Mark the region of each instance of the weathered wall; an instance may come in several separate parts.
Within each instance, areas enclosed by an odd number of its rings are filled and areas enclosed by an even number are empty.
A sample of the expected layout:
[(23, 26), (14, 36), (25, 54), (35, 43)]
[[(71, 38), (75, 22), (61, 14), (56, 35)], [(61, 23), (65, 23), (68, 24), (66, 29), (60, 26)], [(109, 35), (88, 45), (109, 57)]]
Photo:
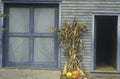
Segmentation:
[[(109, 14), (114, 13), (120, 13), (120, 0), (63, 0), (62, 3), (61, 10), (62, 23), (64, 19), (66, 19), (71, 22), (74, 18), (76, 18), (80, 21), (81, 21), (86, 24), (88, 30), (85, 34), (84, 32), (82, 39), (83, 38), (84, 43), (87, 50), (86, 51), (82, 51), (86, 53), (84, 55), (83, 58), (82, 63), (84, 67), (83, 67), (86, 72), (90, 72), (91, 71), (92, 63), (92, 18), (93, 20), (92, 15), (95, 13), (111, 13)], [(63, 65), (65, 64), (63, 64), (65, 60), (65, 56), (64, 58), (63, 54), (61, 54), (61, 68), (63, 68)]]
[[(66, 19), (70, 22), (72, 22), (74, 18), (76, 18), (80, 21), (81, 21), (86, 24), (88, 31), (82, 35), (84, 36), (82, 37), (86, 48), (86, 50), (82, 52), (86, 52), (85, 53), (83, 57), (82, 63), (83, 65), (84, 71), (89, 72), (91, 72), (92, 60), (92, 18), (93, 20), (92, 15), (94, 13), (120, 13), (120, 0), (63, 0), (61, 4), (61, 16), (60, 16), (62, 20), (62, 24), (65, 19)], [(53, 72), (53, 70), (49, 72), (50, 71), (46, 72), (38, 70), (35, 70), (33, 74), (30, 69), (26, 70), (23, 70), (19, 69), (21, 70), (9, 69), (11, 70), (7, 69), (0, 69), (0, 79), (6, 78), (7, 79), (13, 76), (10, 75), (16, 75), (15, 79), (16, 78), (20, 78), (23, 79), (23, 78), (27, 79), (25, 74), (32, 74), (27, 77), (31, 79), (37, 78), (36, 79), (40, 78), (43, 79), (41, 78), (47, 79), (48, 77), (46, 76), (47, 74), (51, 76), (49, 78), (53, 78), (52, 76), (55, 75), (54, 78), (54, 79), (59, 79), (59, 76), (60, 72), (58, 71)], [(112, 79), (115, 75), (116, 78), (114, 79), (120, 79), (119, 74), (113, 74), (113, 77), (111, 73), (111, 75), (107, 74), (104, 73), (104, 75), (102, 74), (103, 76), (101, 77), (104, 77), (99, 79)], [(64, 50), (61, 50), (60, 65), (61, 69), (63, 68), (64, 62), (66, 59), (63, 54), (62, 51)], [(2, 39), (1, 38), (2, 33), (0, 30), (0, 54), (2, 53), (2, 48), (1, 48), (2, 43)], [(100, 76), (97, 74), (93, 74), (94, 77), (95, 75), (95, 79), (98, 79), (101, 75)], [(2, 55), (0, 55), (0, 67), (2, 66), (1, 59), (2, 61)], [(0, 4), (0, 12), (2, 12), (3, 8), (2, 9), (2, 4)], [(2, 21), (0, 18), (0, 29), (2, 26)], [(14, 70), (15, 72), (14, 74), (13, 72)], [(27, 72), (30, 71), (31, 73)], [(52, 73), (56, 73), (54, 74), (52, 74)], [(119, 76), (117, 77), (116, 75), (117, 75)], [(10, 74), (11, 71), (12, 73)], [(110, 78), (105, 78), (108, 77)], [(50, 75), (49, 73), (50, 73), (51, 73)]]
[[(2, 67), (2, 52), (3, 54), (2, 49), (2, 37), (3, 33), (2, 30), (3, 22), (3, 18), (0, 18), (0, 67)], [(2, 3), (0, 3), (0, 13), (3, 13), (3, 7)], [(0, 1), (1, 2), (1, 0)]]
[[(86, 50), (82, 52), (85, 52), (85, 54), (84, 54), (82, 62), (84, 70), (88, 72), (92, 71), (91, 70), (92, 56), (92, 18), (93, 20), (92, 15), (94, 13), (120, 13), (120, 0), (62, 0), (61, 7), (61, 14), (62, 24), (65, 18), (66, 19), (70, 22), (75, 18), (76, 18), (80, 21), (81, 21), (86, 24), (88, 31), (82, 35), (84, 36), (82, 37), (86, 48)], [(64, 62), (66, 60), (61, 50), (60, 65), (60, 67), (63, 68)], [(1, 43), (2, 45), (1, 36), (3, 34), (0, 34), (0, 54), (1, 54), (2, 52)], [(2, 13), (2, 6), (0, 3), (0, 9)], [(2, 56), (0, 55), (0, 60), (0, 61), (1, 62), (2, 58), (1, 60)], [(1, 66), (2, 64), (0, 63), (0, 65)], [(2, 26), (1, 24), (0, 27)], [(1, 19), (0, 21), (1, 23)], [(1, 31), (0, 33), (2, 33)]]

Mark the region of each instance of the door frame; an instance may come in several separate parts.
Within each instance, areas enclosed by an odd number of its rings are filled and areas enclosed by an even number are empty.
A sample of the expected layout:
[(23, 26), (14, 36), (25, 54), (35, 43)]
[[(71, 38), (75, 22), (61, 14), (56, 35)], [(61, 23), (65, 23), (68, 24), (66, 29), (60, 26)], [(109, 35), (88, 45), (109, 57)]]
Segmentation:
[(92, 59), (91, 70), (94, 71), (96, 66), (96, 49), (95, 51), (96, 47), (96, 42), (95, 44), (96, 40), (95, 42), (96, 36), (96, 31), (95, 18), (96, 15), (101, 16), (105, 15), (106, 16), (117, 16), (118, 17), (117, 24), (117, 48), (116, 61), (116, 71), (120, 71), (120, 14), (116, 14), (110, 13), (112, 14), (104, 13), (96, 13), (92, 14)]

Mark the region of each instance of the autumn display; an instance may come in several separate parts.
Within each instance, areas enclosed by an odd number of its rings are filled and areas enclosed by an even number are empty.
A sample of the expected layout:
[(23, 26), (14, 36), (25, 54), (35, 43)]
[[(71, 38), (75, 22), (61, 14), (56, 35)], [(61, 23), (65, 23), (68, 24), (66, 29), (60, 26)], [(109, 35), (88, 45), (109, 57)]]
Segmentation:
[(59, 46), (63, 48), (64, 52), (64, 54), (67, 58), (67, 61), (65, 61), (64, 68), (62, 72), (61, 73), (61, 79), (90, 79), (88, 75), (83, 71), (80, 59), (79, 60), (79, 56), (82, 57), (79, 55), (83, 55), (81, 54), (82, 52), (80, 51), (84, 50), (84, 47), (83, 42), (81, 38), (83, 33), (86, 31), (86, 26), (81, 22), (77, 22), (79, 21), (75, 20), (71, 23), (70, 23), (66, 20), (65, 20), (62, 27), (57, 29), (58, 28), (51, 28), (53, 32), (55, 32), (56, 33), (58, 38)]

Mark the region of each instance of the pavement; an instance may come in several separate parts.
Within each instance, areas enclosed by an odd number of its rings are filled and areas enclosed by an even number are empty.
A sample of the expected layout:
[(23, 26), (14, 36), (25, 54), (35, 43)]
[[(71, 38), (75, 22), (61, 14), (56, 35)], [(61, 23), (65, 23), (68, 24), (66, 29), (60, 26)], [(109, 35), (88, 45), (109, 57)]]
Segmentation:
[(58, 70), (47, 70), (33, 69), (26, 69), (22, 68), (24, 69), (0, 69), (0, 79), (60, 79), (60, 71)]

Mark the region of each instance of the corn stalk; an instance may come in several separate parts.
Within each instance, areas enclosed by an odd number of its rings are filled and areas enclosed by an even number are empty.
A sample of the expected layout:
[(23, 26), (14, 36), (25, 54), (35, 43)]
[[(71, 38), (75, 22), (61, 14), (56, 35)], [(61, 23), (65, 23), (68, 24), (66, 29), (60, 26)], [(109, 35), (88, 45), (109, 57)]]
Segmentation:
[[(67, 58), (67, 62), (66, 60), (65, 65), (63, 71), (61, 75), (61, 79), (77, 79), (81, 78), (79, 79), (86, 77), (88, 78), (88, 76), (83, 72), (80, 60), (78, 59), (78, 55), (79, 55), (83, 52), (81, 52), (84, 48), (82, 38), (81, 40), (82, 32), (83, 34), (86, 30), (86, 27), (83, 23), (79, 22), (76, 20), (73, 21), (72, 24), (68, 23), (67, 20), (65, 20), (62, 27), (59, 29), (52, 28), (53, 31), (57, 34), (59, 43), (59, 46), (64, 48), (64, 54)], [(66, 76), (67, 72), (71, 72), (72, 74), (72, 71), (79, 71), (80, 75), (79, 73), (79, 77), (73, 78), (71, 77), (73, 76), (69, 77)]]

